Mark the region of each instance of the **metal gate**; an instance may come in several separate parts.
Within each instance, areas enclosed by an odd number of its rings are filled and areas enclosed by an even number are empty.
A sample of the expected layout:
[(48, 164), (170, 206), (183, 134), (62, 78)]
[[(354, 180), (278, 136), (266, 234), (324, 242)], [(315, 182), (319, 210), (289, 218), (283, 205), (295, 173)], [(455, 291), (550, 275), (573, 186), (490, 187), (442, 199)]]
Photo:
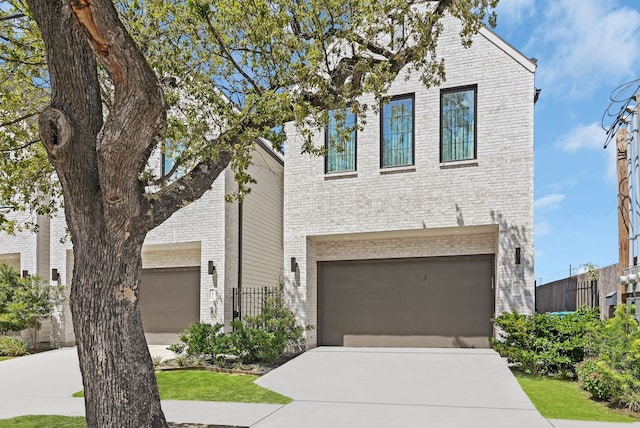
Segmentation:
[(569, 283), (565, 291), (565, 302), (567, 302), (565, 310), (570, 311), (574, 311), (583, 306), (587, 306), (591, 308), (598, 307), (599, 305), (598, 280), (593, 280), (591, 281), (579, 282), (577, 281)]
[(254, 316), (259, 315), (268, 299), (273, 298), (282, 298), (282, 288), (279, 286), (266, 286), (262, 287), (240, 288), (232, 288), (233, 321), (240, 320), (246, 316)]

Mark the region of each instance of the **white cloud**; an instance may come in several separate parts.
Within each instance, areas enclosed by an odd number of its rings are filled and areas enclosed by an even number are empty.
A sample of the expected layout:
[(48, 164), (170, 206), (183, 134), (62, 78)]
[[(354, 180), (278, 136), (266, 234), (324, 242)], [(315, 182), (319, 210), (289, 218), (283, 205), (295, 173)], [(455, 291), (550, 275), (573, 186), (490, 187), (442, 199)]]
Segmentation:
[[(552, 209), (557, 208), (564, 199), (566, 195), (562, 194), (551, 194), (544, 196), (535, 200), (534, 205), (535, 209)], [(544, 226), (546, 223), (542, 223), (537, 226)]]
[[(570, 153), (574, 153), (581, 150), (594, 150), (603, 151), (604, 143), (606, 139), (606, 134), (600, 125), (594, 122), (587, 125), (578, 125), (556, 141), (555, 145), (564, 151)], [(613, 144), (610, 143), (604, 153), (604, 158), (606, 165), (604, 169), (606, 172), (606, 178), (612, 180), (616, 180), (617, 171), (616, 170), (616, 160), (615, 140)]]
[(606, 138), (606, 132), (596, 123), (594, 122), (587, 125), (578, 125), (557, 141), (556, 145), (566, 152), (573, 153), (579, 150), (586, 149), (603, 149)]
[(497, 6), (496, 11), (500, 25), (504, 24), (512, 26), (521, 23), (524, 19), (529, 18), (535, 13), (535, 0), (501, 0)]
[[(551, 227), (548, 223), (544, 222), (540, 222), (542, 223), (536, 223), (534, 226), (534, 232), (536, 237), (548, 235), (551, 231)], [(538, 252), (536, 249), (536, 256), (538, 253), (542, 254), (542, 252)]]
[(534, 52), (540, 61), (537, 76), (540, 87), (549, 89), (547, 92), (559, 97), (583, 97), (605, 83), (620, 83), (635, 77), (637, 67), (640, 63), (640, 11), (617, 5), (615, 1), (587, 0), (546, 0), (543, 22), (532, 36), (524, 52)]

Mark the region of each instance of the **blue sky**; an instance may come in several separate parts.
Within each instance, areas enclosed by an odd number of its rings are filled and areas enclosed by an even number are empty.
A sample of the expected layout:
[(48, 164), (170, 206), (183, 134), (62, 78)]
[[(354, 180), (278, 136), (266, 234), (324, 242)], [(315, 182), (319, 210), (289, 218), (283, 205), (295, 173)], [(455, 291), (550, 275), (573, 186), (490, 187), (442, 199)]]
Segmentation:
[(602, 267), (618, 261), (617, 231), (617, 183), (613, 145), (604, 151), (605, 133), (600, 126), (603, 113), (608, 106), (610, 93), (621, 84), (640, 78), (640, 0), (501, 0), (497, 10), (498, 24), (494, 31), (528, 57), (537, 58), (536, 86), (543, 90), (535, 109), (535, 275), (539, 284), (568, 276), (571, 264), (574, 272), (588, 261)]

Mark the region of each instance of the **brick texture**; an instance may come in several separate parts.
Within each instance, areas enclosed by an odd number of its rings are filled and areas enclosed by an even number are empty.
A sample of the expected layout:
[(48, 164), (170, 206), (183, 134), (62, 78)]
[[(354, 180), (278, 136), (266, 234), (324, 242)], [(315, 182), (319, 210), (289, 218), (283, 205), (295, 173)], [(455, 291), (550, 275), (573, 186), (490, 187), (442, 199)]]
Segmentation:
[[(483, 35), (476, 36), (471, 49), (465, 49), (459, 44), (456, 22), (448, 20), (439, 43), (439, 53), (445, 60), (447, 81), (440, 87), (426, 89), (415, 76), (400, 76), (390, 88), (389, 95), (415, 94), (415, 165), (389, 173), (380, 169), (380, 134), (379, 115), (370, 108), (365, 128), (357, 134), (357, 173), (335, 178), (324, 175), (324, 159), (299, 153), (302, 141), (293, 125), (287, 125), (285, 185), (285, 267), (296, 256), (300, 271), (293, 273), (286, 269), (286, 289), (301, 321), (316, 324), (316, 261), (325, 259), (370, 258), (471, 254), (479, 250), (496, 255), (496, 313), (515, 309), (528, 313), (534, 311), (533, 242), (533, 149), (534, 74), (515, 59), (504, 45), (498, 45)], [(440, 164), (439, 128), (440, 89), (477, 84), (477, 161), (452, 166)], [(412, 230), (418, 237), (426, 232), (439, 236), (410, 240)], [(514, 252), (521, 247), (522, 263), (516, 266)], [(361, 99), (373, 108), (377, 103), (371, 95)], [(494, 232), (474, 234), (474, 228), (488, 228)], [(323, 145), (323, 132), (317, 132), (316, 145)], [(368, 240), (369, 233), (381, 233), (380, 238)], [(345, 236), (359, 244), (344, 243)], [(308, 343), (313, 346), (315, 338), (311, 335)]]

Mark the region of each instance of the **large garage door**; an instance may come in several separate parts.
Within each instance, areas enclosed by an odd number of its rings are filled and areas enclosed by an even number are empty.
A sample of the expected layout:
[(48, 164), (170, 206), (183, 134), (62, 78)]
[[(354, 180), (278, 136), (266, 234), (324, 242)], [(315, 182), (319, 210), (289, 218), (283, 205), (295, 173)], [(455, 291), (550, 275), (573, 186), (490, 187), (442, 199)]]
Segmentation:
[(145, 333), (177, 333), (186, 329), (190, 323), (199, 322), (200, 280), (200, 267), (192, 268), (152, 269), (143, 270), (139, 302)]
[(318, 263), (318, 344), (340, 346), (422, 346), (445, 347), (487, 347), (493, 328), (490, 320), (494, 312), (493, 273), (494, 255), (479, 256), (343, 261)]

